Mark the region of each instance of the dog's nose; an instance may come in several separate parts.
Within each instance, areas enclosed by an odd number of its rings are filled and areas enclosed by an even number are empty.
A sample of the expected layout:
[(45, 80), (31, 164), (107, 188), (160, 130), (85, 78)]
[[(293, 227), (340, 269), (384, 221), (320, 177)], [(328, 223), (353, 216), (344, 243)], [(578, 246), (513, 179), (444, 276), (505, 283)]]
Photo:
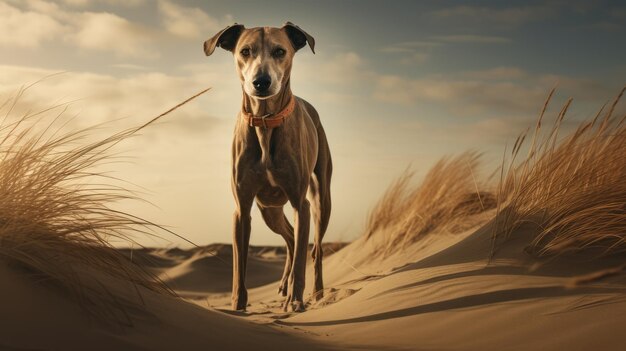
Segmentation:
[(267, 75), (263, 75), (258, 77), (252, 82), (255, 89), (259, 92), (263, 92), (267, 91), (271, 84), (271, 78)]

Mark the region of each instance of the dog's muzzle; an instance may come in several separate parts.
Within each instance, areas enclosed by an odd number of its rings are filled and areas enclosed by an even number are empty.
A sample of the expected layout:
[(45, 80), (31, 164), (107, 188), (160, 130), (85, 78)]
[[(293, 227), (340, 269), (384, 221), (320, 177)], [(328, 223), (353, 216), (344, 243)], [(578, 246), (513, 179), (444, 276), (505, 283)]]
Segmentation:
[(267, 94), (272, 82), (270, 76), (268, 75), (261, 75), (254, 79), (252, 83), (256, 91), (259, 95), (262, 95)]

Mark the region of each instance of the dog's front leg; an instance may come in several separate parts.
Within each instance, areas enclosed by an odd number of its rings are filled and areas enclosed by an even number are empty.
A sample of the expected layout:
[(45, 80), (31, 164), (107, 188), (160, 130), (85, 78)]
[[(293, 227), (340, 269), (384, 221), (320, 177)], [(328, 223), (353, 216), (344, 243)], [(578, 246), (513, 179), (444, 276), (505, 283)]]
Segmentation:
[(245, 286), (245, 282), (247, 258), (251, 227), (251, 220), (250, 213), (252, 201), (249, 200), (250, 204), (244, 203), (239, 203), (237, 209), (234, 214), (233, 235), (233, 272), (232, 295), (232, 308), (235, 310), (245, 310), (247, 305), (247, 291)]
[(310, 205), (306, 198), (301, 201), (299, 205), (294, 206), (295, 216), (295, 244), (292, 268), (289, 279), (289, 291), (284, 308), (286, 311), (290, 306), (293, 312), (301, 312), (305, 310), (303, 299), (303, 294), (305, 286), (305, 279), (310, 223)]

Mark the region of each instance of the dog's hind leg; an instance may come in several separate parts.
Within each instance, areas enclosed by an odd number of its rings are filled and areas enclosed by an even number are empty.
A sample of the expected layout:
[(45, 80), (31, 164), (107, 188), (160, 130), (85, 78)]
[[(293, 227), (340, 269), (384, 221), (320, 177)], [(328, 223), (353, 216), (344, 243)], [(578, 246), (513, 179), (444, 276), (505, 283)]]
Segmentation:
[(325, 143), (326, 148), (320, 148), (320, 152), (318, 156), (318, 161), (314, 170), (314, 174), (311, 178), (310, 186), (311, 208), (313, 219), (315, 223), (315, 230), (314, 245), (312, 251), (312, 256), (314, 263), (314, 280), (315, 278), (313, 298), (317, 300), (323, 298), (323, 271), (322, 264), (323, 256), (322, 241), (327, 229), (329, 222), (331, 210), (331, 203), (330, 184), (332, 172), (332, 162), (328, 151), (328, 147)]
[(283, 207), (267, 207), (257, 202), (257, 205), (267, 226), (274, 232), (280, 235), (284, 238), (287, 248), (287, 253), (284, 270), (278, 291), (283, 296), (287, 296), (288, 282), (289, 275), (292, 267), (294, 244), (294, 229), (285, 216), (283, 211)]

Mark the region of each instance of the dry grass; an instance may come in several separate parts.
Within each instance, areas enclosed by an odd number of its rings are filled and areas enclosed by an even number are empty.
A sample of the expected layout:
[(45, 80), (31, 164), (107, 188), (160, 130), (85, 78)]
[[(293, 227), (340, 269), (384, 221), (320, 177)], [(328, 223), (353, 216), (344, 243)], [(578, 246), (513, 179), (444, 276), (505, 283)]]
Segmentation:
[[(112, 147), (174, 109), (168, 111), (142, 126), (121, 132), (99, 141), (88, 143), (84, 141), (98, 126), (64, 134), (58, 126), (63, 113), (63, 105), (17, 118), (12, 118), (12, 112), (26, 89), (22, 89), (17, 94), (0, 105), (2, 120), (0, 127), (0, 259), (13, 267), (25, 269), (40, 279), (65, 289), (93, 315), (116, 322), (131, 323), (127, 310), (142, 306), (140, 290), (144, 288), (161, 293), (172, 294), (171, 290), (154, 276), (111, 248), (109, 238), (115, 237), (128, 241), (132, 241), (132, 235), (150, 234), (158, 225), (111, 208), (111, 204), (121, 200), (136, 199), (133, 193), (115, 184), (119, 183), (104, 173), (95, 171), (96, 167), (117, 161), (110, 151)], [(113, 287), (115, 280), (128, 290), (136, 290), (130, 300)], [(42, 131), (40, 125), (48, 126)]]
[(601, 110), (593, 120), (584, 122), (573, 132), (559, 140), (558, 133), (572, 99), (563, 107), (550, 130), (542, 133), (542, 121), (553, 92), (549, 96), (536, 125), (526, 157), (516, 162), (528, 133), (521, 134), (514, 146), (508, 166), (503, 168), (498, 194), (498, 224), (495, 234), (509, 236), (523, 224), (536, 225), (538, 229), (528, 250), (538, 256), (551, 256), (588, 250), (604, 254), (626, 252), (626, 136), (625, 115), (616, 115), (615, 109), (624, 91), (623, 89), (606, 111)]
[[(497, 238), (509, 238), (521, 225), (533, 225), (537, 230), (527, 250), (537, 256), (553, 256), (585, 250), (602, 254), (626, 252), (626, 115), (615, 113), (624, 89), (605, 110), (606, 105), (592, 120), (581, 123), (575, 131), (563, 137), (558, 136), (572, 99), (568, 100), (556, 117), (554, 124), (547, 131), (542, 128), (545, 112), (553, 95), (554, 89), (546, 101), (532, 133), (527, 130), (518, 137), (507, 161), (506, 150), (495, 195), (483, 189), (491, 189), (486, 183), (477, 183), (474, 176), (478, 158), (476, 154), (467, 153), (452, 159), (443, 159), (432, 168), (418, 187), (411, 184), (413, 174), (407, 171), (391, 185), (370, 214), (366, 231), (366, 238), (376, 237), (383, 238), (386, 246), (382, 252), (388, 253), (410, 244), (431, 232), (458, 232), (477, 224), (475, 217), (485, 222), (486, 216), (474, 216), (495, 206), (494, 244)], [(521, 154), (523, 148), (528, 150), (524, 158)]]
[(422, 183), (416, 186), (411, 183), (413, 172), (407, 171), (392, 184), (370, 214), (368, 220), (366, 232), (366, 237), (383, 236), (386, 247), (381, 252), (389, 253), (414, 242), (425, 235), (435, 231), (442, 232), (457, 233), (477, 224), (471, 218), (487, 210), (495, 207), (495, 199), (491, 192), (483, 190), (485, 184), (477, 182), (475, 175), (479, 159), (479, 155), (469, 152), (453, 158), (445, 158), (439, 161), (426, 175)]

